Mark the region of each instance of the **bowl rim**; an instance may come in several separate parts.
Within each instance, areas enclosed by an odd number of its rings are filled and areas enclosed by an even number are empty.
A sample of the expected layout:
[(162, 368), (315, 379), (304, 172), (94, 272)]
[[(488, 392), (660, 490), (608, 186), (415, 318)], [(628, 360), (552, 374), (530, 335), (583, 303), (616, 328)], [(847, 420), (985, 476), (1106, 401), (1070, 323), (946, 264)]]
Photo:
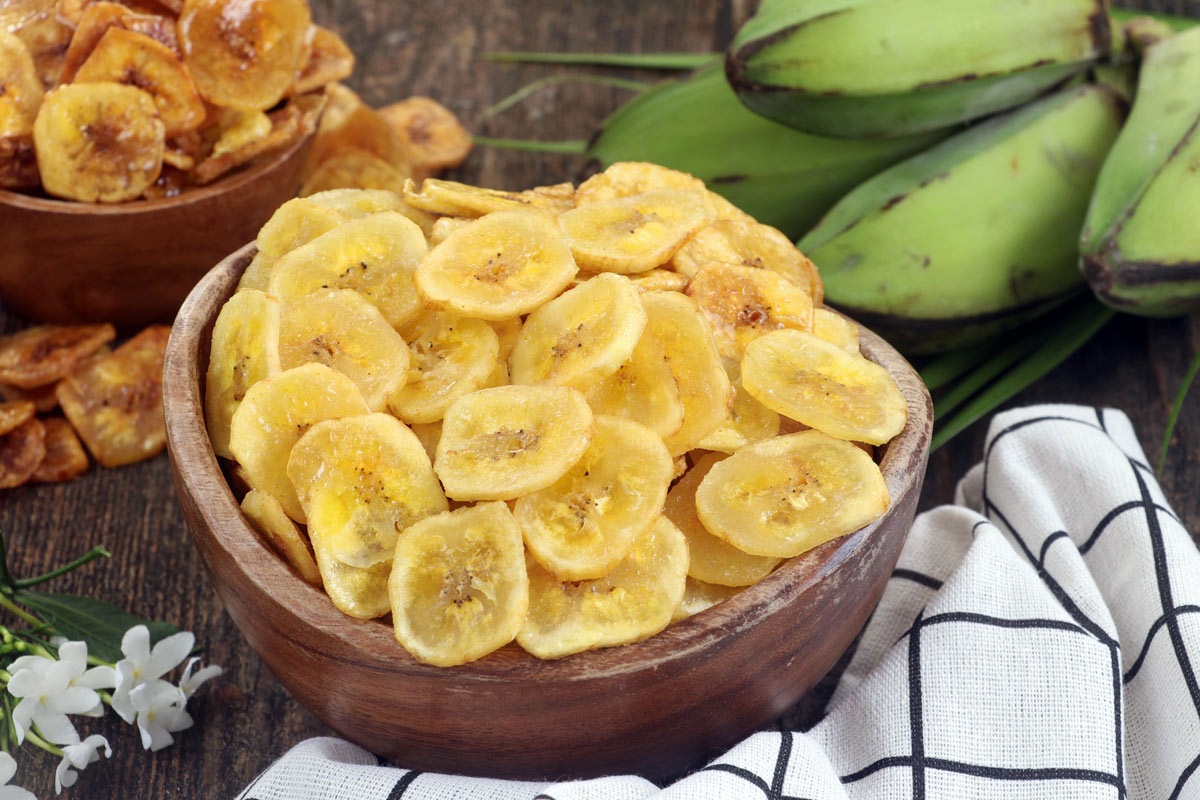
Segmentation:
[[(922, 484), (932, 427), (932, 400), (916, 372), (886, 341), (856, 323), (865, 355), (889, 369), (908, 403), (908, 419), (903, 430), (886, 447), (880, 465), (891, 499), (888, 510), (872, 524), (785, 561), (768, 576), (725, 601), (684, 620), (670, 623), (662, 632), (636, 643), (587, 651), (552, 661), (539, 660), (513, 642), (478, 660), (449, 669), (417, 662), (395, 639), (389, 616), (368, 620), (351, 618), (334, 607), (324, 592), (301, 579), (247, 522), (214, 454), (206, 430), (202, 385), (207, 365), (199, 362), (209, 343), (202, 340), (257, 249), (252, 242), (226, 257), (199, 281), (178, 311), (166, 352), (163, 387), (168, 447), (178, 492), (187, 493), (203, 521), (204, 533), (191, 526), (194, 545), (203, 536), (205, 546), (220, 549), (272, 608), (295, 629), (315, 629), (362, 658), (365, 665), (403, 676), (453, 675), (461, 681), (489, 681), (528, 677), (531, 663), (556, 680), (576, 681), (655, 669), (668, 662), (685, 657), (755, 624), (761, 618), (784, 608), (828, 578), (850, 560), (901, 503), (901, 498)], [(284, 602), (282, 593), (299, 602)]]

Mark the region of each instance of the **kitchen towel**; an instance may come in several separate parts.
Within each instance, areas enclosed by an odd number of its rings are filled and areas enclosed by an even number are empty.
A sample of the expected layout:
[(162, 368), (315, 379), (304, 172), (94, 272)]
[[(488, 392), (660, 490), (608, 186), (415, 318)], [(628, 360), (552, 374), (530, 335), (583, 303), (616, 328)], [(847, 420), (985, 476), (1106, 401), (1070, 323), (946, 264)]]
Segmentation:
[(1175, 800), (1200, 797), (1200, 552), (1161, 492), (1127, 417), (1118, 410), (1044, 404), (999, 414), (991, 423), (982, 462), (961, 480), (954, 504), (918, 516), (895, 570), (820, 723), (806, 732), (757, 732), (705, 767), (664, 788), (639, 777), (625, 775), (578, 782), (514, 782), (418, 772), (382, 763), (362, 748), (335, 738), (309, 739), (283, 755), (238, 796), (239, 800), (654, 800), (963, 798)]

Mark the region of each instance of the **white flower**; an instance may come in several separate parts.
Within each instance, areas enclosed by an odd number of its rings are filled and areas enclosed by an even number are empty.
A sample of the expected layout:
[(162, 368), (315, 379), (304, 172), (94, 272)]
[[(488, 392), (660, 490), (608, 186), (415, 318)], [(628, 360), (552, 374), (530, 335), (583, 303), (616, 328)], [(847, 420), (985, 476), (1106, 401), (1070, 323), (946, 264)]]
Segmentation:
[(161, 681), (140, 684), (130, 692), (130, 703), (136, 714), (136, 721), (140, 731), (144, 748), (156, 751), (172, 744), (174, 740), (170, 733), (181, 731), (192, 726), (193, 720), (183, 707), (180, 697), (180, 690), (174, 686)]
[(78, 741), (78, 735), (66, 714), (100, 716), (103, 712), (97, 689), (115, 686), (115, 675), (109, 667), (87, 668), (86, 644), (82, 642), (67, 642), (60, 647), (58, 661), (40, 656), (22, 656), (10, 665), (11, 676), (7, 689), (14, 697), (22, 698), (11, 714), (19, 743), (23, 742), (32, 721), (43, 737), (56, 744), (69, 744)]
[(99, 760), (98, 749), (103, 746), (105, 753), (105, 757), (111, 758), (112, 752), (111, 748), (105, 737), (97, 734), (89, 736), (85, 740), (66, 745), (62, 748), (64, 752), (63, 759), (56, 770), (55, 777), (56, 794), (61, 794), (63, 788), (72, 786), (76, 783), (78, 776), (74, 769), (83, 770), (91, 763)]
[(7, 785), (15, 774), (17, 768), (17, 764), (14, 758), (6, 752), (0, 751), (0, 800), (36, 800), (36, 796), (27, 790), (20, 787)]
[(223, 670), (220, 666), (212, 665), (203, 668), (192, 676), (192, 671), (195, 664), (200, 660), (196, 657), (192, 657), (186, 663), (179, 686), (179, 690), (185, 703), (203, 683), (222, 674)]
[(137, 712), (131, 700), (132, 692), (141, 685), (150, 685), (152, 694), (156, 695), (166, 688), (176, 688), (160, 678), (178, 666), (193, 648), (195, 636), (189, 632), (181, 632), (165, 638), (150, 648), (149, 630), (143, 624), (130, 628), (124, 635), (121, 647), (125, 658), (116, 663), (116, 685), (112, 700), (112, 708), (128, 723), (134, 722)]

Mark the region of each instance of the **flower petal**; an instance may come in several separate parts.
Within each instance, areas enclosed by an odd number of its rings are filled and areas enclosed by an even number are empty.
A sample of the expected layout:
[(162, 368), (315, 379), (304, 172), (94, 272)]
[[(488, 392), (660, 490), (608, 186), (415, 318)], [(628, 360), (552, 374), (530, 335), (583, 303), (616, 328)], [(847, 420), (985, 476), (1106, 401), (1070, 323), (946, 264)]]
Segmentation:
[(86, 671), (74, 681), (75, 685), (82, 686), (93, 689), (114, 689), (117, 685), (117, 673), (112, 667), (104, 666), (97, 666)]
[(72, 763), (68, 757), (64, 756), (63, 760), (59, 763), (55, 773), (55, 788), (56, 794), (61, 794), (64, 787), (70, 787), (74, 785), (78, 779), (78, 775), (72, 768)]
[(78, 733), (65, 714), (53, 711), (42, 704), (34, 708), (33, 717), (33, 722), (41, 736), (48, 741), (57, 744), (72, 744), (79, 741)]
[(0, 785), (7, 784), (15, 774), (17, 769), (17, 761), (8, 753), (0, 750)]
[(8, 669), (11, 674), (15, 674), (18, 671), (27, 669), (31, 670), (40, 675), (53, 661), (44, 657), (35, 655), (27, 655), (19, 657), (12, 662)]
[(27, 790), (18, 786), (10, 786), (0, 785), (0, 800), (37, 800), (35, 795)]
[(87, 669), (87, 647), (86, 642), (80, 641), (68, 641), (60, 646), (58, 653), (60, 661), (68, 663), (73, 667), (76, 675), (80, 675)]
[(174, 740), (170, 733), (153, 719), (150, 713), (139, 713), (137, 721), (144, 749), (155, 751), (160, 750), (172, 744)]
[(12, 719), (16, 732), (18, 745), (24, 742), (25, 735), (29, 728), (35, 711), (40, 705), (39, 700), (35, 697), (27, 697), (20, 702), (14, 709), (12, 713)]
[(182, 707), (176, 706), (171, 706), (156, 713), (156, 718), (163, 726), (167, 730), (171, 732), (177, 732), (191, 728), (194, 722), (193, 719)]
[(123, 636), (121, 647), (123, 654), (137, 665), (144, 665), (150, 657), (150, 637), (148, 628), (144, 625), (137, 625), (127, 630)]
[(212, 665), (203, 668), (193, 676), (191, 670), (192, 664), (198, 659), (191, 659), (188, 664), (180, 683), (180, 688), (186, 697), (190, 698), (203, 683), (222, 674), (223, 670), (220, 666)]
[(181, 664), (194, 647), (195, 640), (194, 633), (184, 631), (167, 637), (155, 644), (144, 670), (144, 676), (148, 679), (160, 677)]
[(7, 685), (9, 693), (18, 698), (35, 697), (42, 695), (46, 689), (46, 682), (42, 674), (30, 668), (24, 668), (13, 673)]
[(66, 714), (87, 714), (100, 702), (100, 698), (96, 691), (85, 687), (77, 686), (70, 686), (60, 692), (47, 698), (46, 706), (54, 711)]
[(44, 676), (47, 694), (56, 694), (65, 690), (76, 676), (73, 665), (67, 662), (53, 662), (45, 671)]

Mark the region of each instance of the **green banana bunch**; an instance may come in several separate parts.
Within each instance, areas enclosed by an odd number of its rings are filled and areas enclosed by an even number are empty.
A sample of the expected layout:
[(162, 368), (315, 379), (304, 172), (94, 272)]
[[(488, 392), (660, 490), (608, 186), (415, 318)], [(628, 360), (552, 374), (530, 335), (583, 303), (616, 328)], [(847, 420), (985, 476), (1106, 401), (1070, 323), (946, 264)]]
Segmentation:
[(861, 181), (943, 138), (943, 134), (926, 134), (886, 140), (864, 141), (818, 137), (796, 131), (756, 115), (741, 105), (719, 68), (707, 68), (682, 81), (666, 81), (643, 93), (610, 116), (591, 142), (586, 153), (606, 166), (617, 161), (649, 161), (691, 173), (760, 221), (778, 228), (794, 238), (809, 229), (839, 198)]
[(1143, 315), (1163, 316), (1200, 311), (1200, 134), (1200, 28), (1165, 39), (1147, 48), (1141, 68), (1135, 101), (1130, 117), (1102, 168), (1081, 236), (1082, 270), (1098, 298), (1115, 308)]
[(798, 245), (817, 265), (825, 283), (826, 298), (909, 353), (929, 353), (964, 346), (1026, 321), (1070, 296), (1083, 282), (1076, 266), (1078, 238), (1095, 179), (1123, 121), (1125, 104), (1109, 89), (1093, 84), (1067, 89), (963, 132), (871, 178), (844, 197)]
[(757, 14), (742, 27), (727, 52), (727, 74), (743, 103), (756, 112), (790, 126), (818, 135), (862, 138), (895, 136), (943, 128), (1018, 106), (1079, 73), (1111, 49), (1111, 26), (1105, 0), (763, 0)]

